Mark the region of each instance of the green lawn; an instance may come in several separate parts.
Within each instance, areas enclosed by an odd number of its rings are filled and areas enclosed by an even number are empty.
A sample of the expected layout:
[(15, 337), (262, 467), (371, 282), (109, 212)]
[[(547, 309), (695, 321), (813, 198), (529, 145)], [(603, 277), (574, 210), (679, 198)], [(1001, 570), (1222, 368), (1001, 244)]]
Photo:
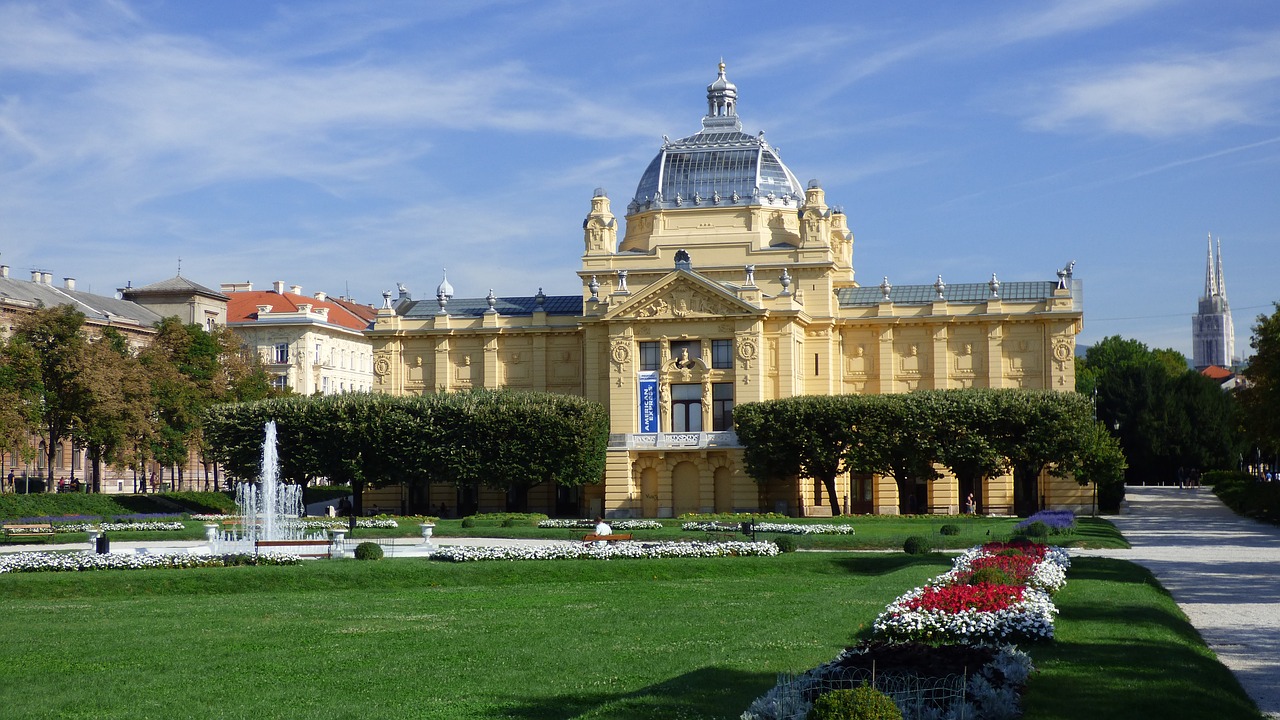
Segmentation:
[[(8, 575), (0, 583), (0, 632), (6, 647), (0, 697), (10, 718), (480, 718), (561, 719), (734, 718), (783, 671), (800, 671), (830, 659), (865, 633), (870, 621), (893, 597), (950, 566), (942, 555), (799, 553), (772, 558), (447, 564), (413, 559), (314, 562), (295, 567)], [(1028, 718), (1259, 718), (1228, 672), (1217, 663), (1150, 575), (1124, 562), (1078, 558), (1060, 602), (1059, 641), (1027, 647), (1041, 668), (1028, 689)]]

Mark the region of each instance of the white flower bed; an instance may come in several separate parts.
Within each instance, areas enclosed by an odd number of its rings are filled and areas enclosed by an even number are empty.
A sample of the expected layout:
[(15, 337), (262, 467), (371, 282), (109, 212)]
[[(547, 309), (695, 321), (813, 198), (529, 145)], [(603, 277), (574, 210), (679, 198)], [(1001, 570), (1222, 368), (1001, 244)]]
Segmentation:
[[(854, 534), (854, 527), (846, 524), (799, 524), (785, 523), (759, 522), (754, 524), (755, 531), (790, 534)], [(743, 529), (741, 523), (727, 524), (712, 522), (691, 521), (682, 523), (681, 529), (687, 531), (718, 532), (739, 532)]]
[(775, 544), (767, 542), (730, 542), (718, 543), (696, 542), (631, 543), (623, 542), (604, 545), (588, 544), (567, 544), (548, 546), (521, 547), (471, 546), (447, 546), (429, 556), (434, 560), (457, 562), (492, 560), (614, 559), (719, 557), (728, 556), (775, 556), (779, 552)]
[(190, 516), (192, 520), (211, 522), (220, 522), (226, 520), (231, 520), (238, 519), (238, 516), (225, 514), (191, 514)]
[(914, 609), (907, 607), (909, 602), (919, 597), (925, 592), (925, 588), (915, 588), (896, 599), (874, 620), (873, 629), (876, 635), (897, 640), (919, 639), (928, 642), (969, 643), (988, 642), (1008, 642), (1021, 639), (1052, 639), (1054, 634), (1054, 617), (1058, 611), (1047, 593), (1030, 588), (1025, 589), (1021, 600), (1001, 610), (990, 612), (971, 610), (954, 613), (941, 610)]
[(87, 532), (92, 530), (109, 531), (180, 531), (185, 529), (185, 525), (181, 522), (105, 522), (96, 524), (92, 523), (71, 523), (53, 526), (56, 533)]
[[(350, 526), (346, 520), (328, 519), (330, 520), (299, 520), (297, 525), (305, 529), (320, 529), (324, 530), (333, 529), (346, 529)], [(385, 518), (356, 518), (356, 528), (399, 528), (398, 522), (393, 519)]]
[(757, 532), (767, 532), (797, 534), (844, 534), (849, 535), (854, 534), (854, 526), (846, 524), (794, 524), (763, 522), (754, 524)]
[[(115, 569), (142, 569), (218, 567), (228, 564), (224, 556), (185, 554), (124, 554), (116, 553), (102, 554), (88, 553), (21, 552), (0, 556), (0, 573), (83, 571)], [(257, 556), (255, 564), (270, 565), (295, 565), (303, 562), (300, 556), (283, 553), (265, 553)]]
[(717, 532), (726, 532), (735, 533), (741, 531), (741, 524), (737, 523), (729, 524), (724, 524), (716, 522), (692, 521), (681, 523), (681, 530), (686, 531)]
[[(537, 522), (537, 527), (545, 529), (594, 529), (596, 521), (588, 519), (550, 519)], [(607, 522), (613, 530), (649, 530), (662, 529), (662, 523), (652, 520), (612, 520)]]

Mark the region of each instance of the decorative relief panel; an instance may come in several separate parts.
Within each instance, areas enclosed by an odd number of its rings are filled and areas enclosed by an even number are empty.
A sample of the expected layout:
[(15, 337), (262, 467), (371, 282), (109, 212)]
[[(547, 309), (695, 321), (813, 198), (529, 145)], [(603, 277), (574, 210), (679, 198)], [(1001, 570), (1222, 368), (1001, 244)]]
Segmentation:
[(635, 317), (650, 319), (676, 319), (694, 317), (737, 315), (743, 314), (741, 309), (730, 304), (724, 300), (700, 289), (685, 285), (676, 287), (640, 305), (635, 312)]

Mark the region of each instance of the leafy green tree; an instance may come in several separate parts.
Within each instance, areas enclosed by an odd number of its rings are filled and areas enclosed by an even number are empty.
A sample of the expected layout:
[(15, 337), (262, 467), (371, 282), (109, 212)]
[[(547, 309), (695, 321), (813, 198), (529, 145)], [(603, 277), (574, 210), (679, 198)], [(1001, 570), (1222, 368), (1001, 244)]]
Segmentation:
[(1013, 473), (1015, 513), (1024, 516), (1032, 514), (1042, 507), (1039, 478), (1046, 471), (1063, 478), (1072, 468), (1080, 465), (1085, 454), (1090, 448), (1086, 441), (1093, 431), (1093, 408), (1090, 398), (1078, 394), (1041, 390), (1002, 390), (991, 392), (995, 411), (991, 435), (993, 444), (1006, 459)]
[(916, 487), (921, 480), (927, 482), (941, 477), (934, 466), (939, 456), (936, 439), (936, 404), (921, 401), (912, 395), (874, 395), (860, 397), (854, 430), (857, 440), (849, 450), (849, 468), (855, 472), (889, 476), (895, 480), (899, 501), (899, 513), (906, 514), (927, 510), (928, 497), (918, 497)]
[(836, 483), (838, 477), (849, 470), (850, 451), (855, 442), (856, 405), (859, 396), (801, 396), (779, 400), (739, 405), (734, 410), (735, 429), (744, 448), (744, 461), (748, 474), (760, 480), (791, 478), (802, 476), (818, 479), (824, 487), (833, 515), (841, 515), (842, 509)]
[(1276, 302), (1271, 315), (1259, 315), (1252, 330), (1250, 345), (1254, 351), (1243, 374), (1247, 382), (1239, 394), (1245, 425), (1250, 438), (1261, 452), (1273, 459), (1280, 455), (1280, 302)]
[(146, 438), (151, 431), (151, 385), (142, 366), (131, 353), (123, 337), (113, 329), (107, 328), (99, 340), (85, 344), (81, 373), (78, 379), (85, 391), (86, 400), (78, 415), (72, 434), (77, 444), (85, 448), (89, 461), (89, 484), (96, 491), (100, 490), (102, 466), (104, 462), (118, 466), (133, 465), (138, 461), (134, 454), (139, 446), (139, 439)]
[[(35, 456), (36, 450), (31, 441), (33, 432), (40, 424), (40, 404), (41, 388), (38, 363), (33, 349), (19, 337), (0, 345), (0, 453), (8, 453), (12, 465), (16, 465), (18, 460), (28, 461)], [(0, 464), (0, 473), (5, 469)]]
[(1008, 471), (1008, 461), (993, 443), (988, 431), (995, 423), (996, 406), (990, 391), (979, 389), (957, 391), (924, 391), (912, 394), (916, 401), (935, 406), (929, 414), (934, 424), (933, 434), (939, 462), (948, 468), (957, 479), (961, 500), (972, 494), (976, 505), (971, 511), (980, 510), (986, 482), (991, 478), (1000, 476)]
[(56, 452), (60, 442), (71, 438), (73, 425), (87, 403), (86, 389), (80, 380), (86, 340), (82, 332), (85, 316), (70, 306), (63, 305), (50, 308), (38, 308), (18, 321), (8, 344), (14, 353), (25, 352), (28, 348), (33, 362), (36, 382), (32, 389), (37, 406), (38, 424), (46, 439), (47, 488), (53, 484)]

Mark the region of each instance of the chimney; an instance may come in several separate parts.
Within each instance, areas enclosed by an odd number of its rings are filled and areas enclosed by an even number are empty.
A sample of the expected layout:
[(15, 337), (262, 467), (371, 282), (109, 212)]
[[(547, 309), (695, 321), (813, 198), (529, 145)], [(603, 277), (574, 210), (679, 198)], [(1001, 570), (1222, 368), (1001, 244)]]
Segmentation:
[(10, 267), (7, 265), (0, 265), (0, 278), (9, 278), (9, 273)]
[(64, 289), (68, 291), (74, 291), (76, 282), (75, 278), (71, 277), (64, 277)]
[(313, 294), (313, 298), (321, 302), (325, 302), (327, 299), (327, 295), (324, 291), (319, 291)]
[(43, 279), (43, 273), (38, 270), (33, 270), (32, 275), (31, 282), (38, 284), (42, 283)]
[(302, 289), (300, 285), (290, 285), (290, 294), (301, 295), (302, 293)]
[(274, 281), (273, 286), (274, 292), (277, 294), (283, 295), (285, 286), (283, 281)]
[(46, 271), (43, 275), (43, 282), (45, 285), (52, 286), (52, 273)]

